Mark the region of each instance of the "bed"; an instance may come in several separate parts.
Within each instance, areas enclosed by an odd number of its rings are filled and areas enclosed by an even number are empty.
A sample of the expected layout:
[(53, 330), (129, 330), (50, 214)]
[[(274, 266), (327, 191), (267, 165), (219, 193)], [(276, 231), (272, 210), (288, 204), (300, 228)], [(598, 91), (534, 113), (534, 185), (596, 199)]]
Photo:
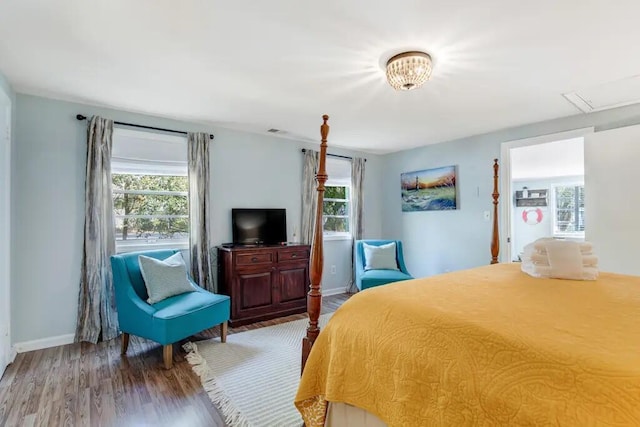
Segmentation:
[[(518, 264), (498, 264), (498, 162), (494, 160), (494, 215), (490, 265), (473, 269), (392, 284), (358, 293), (339, 307), (321, 335), (317, 321), (320, 311), (323, 250), (321, 228), (316, 228), (311, 261), (311, 284), (308, 301), (309, 327), (303, 342), (302, 366), (303, 372), (295, 403), (302, 414), (307, 427), (325, 426), (504, 425), (640, 425), (640, 277), (602, 273), (597, 281), (588, 282), (533, 278), (521, 272)], [(326, 178), (324, 163), (329, 129), (324, 115), (318, 179), (318, 206), (322, 206), (322, 195)]]

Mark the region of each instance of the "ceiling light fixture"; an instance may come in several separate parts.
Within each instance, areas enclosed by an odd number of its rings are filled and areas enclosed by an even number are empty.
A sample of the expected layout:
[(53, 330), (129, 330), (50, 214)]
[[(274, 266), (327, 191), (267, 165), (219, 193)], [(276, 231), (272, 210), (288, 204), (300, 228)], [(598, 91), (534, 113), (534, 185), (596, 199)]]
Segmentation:
[(392, 57), (387, 61), (386, 72), (388, 82), (395, 90), (412, 90), (418, 88), (431, 78), (432, 64), (431, 56), (425, 52), (413, 51), (398, 54)]

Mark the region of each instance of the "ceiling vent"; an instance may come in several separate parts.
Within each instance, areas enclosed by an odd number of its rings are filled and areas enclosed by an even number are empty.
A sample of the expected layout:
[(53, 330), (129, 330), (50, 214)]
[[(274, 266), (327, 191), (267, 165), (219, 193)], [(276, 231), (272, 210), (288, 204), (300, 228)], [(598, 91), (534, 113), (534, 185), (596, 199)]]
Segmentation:
[(637, 103), (640, 103), (640, 75), (602, 84), (570, 93), (562, 94), (567, 100), (583, 112), (587, 113), (609, 109)]

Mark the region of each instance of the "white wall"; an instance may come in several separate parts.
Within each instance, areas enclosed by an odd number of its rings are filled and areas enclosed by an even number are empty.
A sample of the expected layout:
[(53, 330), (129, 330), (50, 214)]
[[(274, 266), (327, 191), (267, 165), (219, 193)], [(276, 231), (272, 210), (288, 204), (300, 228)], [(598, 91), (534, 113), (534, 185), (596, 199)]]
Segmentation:
[[(571, 176), (584, 175), (584, 137), (574, 138), (543, 143), (513, 147), (510, 152), (511, 174), (511, 180), (517, 180), (550, 177)], [(530, 143), (535, 141), (526, 141)]]
[[(597, 132), (622, 126), (640, 123), (640, 104), (596, 113), (579, 115), (532, 124), (391, 154), (385, 157), (385, 166), (382, 182), (383, 204), (383, 237), (402, 239), (409, 271), (416, 277), (428, 276), (448, 271), (489, 264), (492, 222), (483, 220), (484, 211), (492, 211), (491, 197), (493, 176), (492, 165), (494, 158), (499, 158), (501, 143), (509, 141), (593, 126)], [(399, 175), (403, 172), (448, 165), (458, 165), (458, 181), (460, 209), (455, 211), (401, 212)], [(587, 218), (591, 228), (594, 218)]]
[[(208, 127), (201, 125), (19, 94), (17, 98), (13, 184), (13, 200), (12, 279), (15, 291), (12, 296), (12, 330), (15, 343), (75, 333), (75, 328), (82, 245), (86, 143), (86, 122), (78, 122), (74, 116), (79, 113), (89, 116), (97, 114), (120, 121), (181, 130), (206, 131), (215, 134), (212, 151), (211, 189), (212, 203), (212, 243), (216, 245), (231, 240), (231, 224), (230, 211), (232, 207), (283, 207), (287, 209), (288, 232), (291, 239), (294, 225), (300, 230), (300, 186), (303, 158), (301, 148), (317, 148), (317, 145), (282, 139), (269, 136)], [(367, 237), (378, 238), (381, 234), (381, 203), (379, 190), (382, 162), (380, 156), (330, 148), (330, 153), (363, 156), (368, 159), (365, 183), (365, 232)], [(328, 254), (331, 246), (339, 246), (340, 251), (333, 250), (327, 261), (337, 265), (339, 273), (334, 275), (325, 274), (323, 282), (328, 287), (346, 287), (344, 278), (350, 275), (350, 249), (331, 242), (326, 245)], [(349, 264), (340, 261), (348, 259)]]
[(586, 239), (592, 242), (599, 260), (599, 266), (603, 270), (635, 275), (640, 275), (640, 264), (637, 257), (640, 252), (640, 228), (638, 224), (638, 213), (640, 209), (640, 192), (634, 187), (640, 183), (640, 168), (637, 163), (640, 158), (640, 126), (631, 126), (586, 136), (585, 143), (585, 221)]
[(10, 305), (11, 291), (11, 253), (10, 249), (11, 227), (11, 168), (12, 136), (14, 101), (14, 94), (10, 86), (2, 74), (0, 72), (0, 378), (7, 364), (11, 362), (12, 356), (11, 352), (10, 319), (11, 309)]

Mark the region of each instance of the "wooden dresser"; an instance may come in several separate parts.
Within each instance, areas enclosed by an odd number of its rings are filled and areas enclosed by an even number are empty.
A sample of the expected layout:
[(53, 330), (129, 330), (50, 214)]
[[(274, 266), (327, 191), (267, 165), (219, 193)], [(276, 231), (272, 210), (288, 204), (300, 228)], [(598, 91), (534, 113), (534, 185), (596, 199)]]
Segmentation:
[(219, 293), (231, 296), (231, 316), (230, 325), (234, 327), (246, 324), (304, 312), (306, 311), (306, 297), (309, 287), (309, 267), (310, 245), (289, 244), (274, 246), (248, 246), (218, 247)]

